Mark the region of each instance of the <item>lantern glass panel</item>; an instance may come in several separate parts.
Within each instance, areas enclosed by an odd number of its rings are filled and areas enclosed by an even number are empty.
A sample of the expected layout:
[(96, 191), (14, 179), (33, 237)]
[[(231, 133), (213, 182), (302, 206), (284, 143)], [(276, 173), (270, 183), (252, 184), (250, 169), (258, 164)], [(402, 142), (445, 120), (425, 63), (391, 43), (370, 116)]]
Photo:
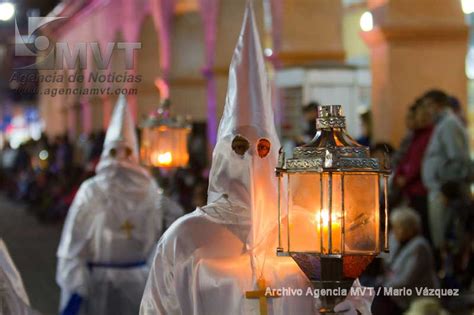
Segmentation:
[(373, 254), (379, 252), (379, 182), (377, 173), (345, 173), (344, 178), (345, 230), (345, 252), (355, 254)]
[(151, 140), (150, 129), (148, 128), (143, 128), (141, 132), (140, 156), (142, 163), (146, 165), (150, 165), (149, 157), (151, 148)]
[[(323, 173), (322, 177), (323, 181), (323, 202), (319, 212), (316, 213), (316, 217), (319, 221), (318, 224), (317, 231), (322, 237), (322, 254), (340, 254), (342, 246), (342, 221), (343, 215), (342, 211), (341, 186), (341, 179), (342, 177), (340, 173)], [(330, 239), (328, 235), (331, 235), (331, 248), (329, 248)]]
[(288, 222), (287, 218), (288, 208), (287, 199), (288, 201), (287, 194), (287, 190), (284, 188), (289, 186), (287, 185), (289, 177), (287, 173), (283, 173), (282, 176), (278, 176), (278, 181), (279, 188), (278, 186), (279, 196), (279, 211), (278, 215), (279, 225), (279, 235), (278, 233), (279, 248), (286, 252), (288, 251)]
[(171, 128), (164, 126), (158, 126), (160, 127), (148, 128), (144, 128), (142, 135), (142, 148), (141, 150), (142, 158), (145, 164), (155, 167), (162, 167), (166, 168), (171, 167), (179, 167), (184, 166), (188, 163), (189, 157), (187, 146), (187, 141), (189, 132), (189, 128)]
[(320, 252), (320, 237), (317, 232), (316, 211), (321, 208), (320, 204), (321, 194), (321, 179), (320, 174), (314, 173), (293, 173), (289, 175), (289, 190), (288, 203), (289, 211), (288, 215), (289, 219), (289, 250), (299, 252)]
[[(289, 211), (288, 215), (289, 219), (289, 251), (296, 252), (310, 252), (324, 254), (340, 254), (342, 246), (342, 224), (341, 191), (341, 180), (342, 176), (340, 174), (300, 173), (294, 173), (289, 175), (289, 188), (288, 205)], [(329, 245), (329, 236), (331, 230), (331, 249)]]

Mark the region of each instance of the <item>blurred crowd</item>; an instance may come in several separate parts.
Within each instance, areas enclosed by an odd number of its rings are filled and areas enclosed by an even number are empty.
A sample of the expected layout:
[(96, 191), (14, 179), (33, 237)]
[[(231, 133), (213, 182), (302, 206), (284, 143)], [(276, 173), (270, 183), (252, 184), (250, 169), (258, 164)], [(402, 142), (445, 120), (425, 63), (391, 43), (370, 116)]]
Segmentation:
[[(73, 142), (65, 135), (48, 138), (45, 133), (37, 140), (30, 140), (13, 149), (8, 143), (0, 152), (0, 189), (11, 199), (27, 203), (29, 211), (35, 215), (42, 222), (60, 222), (64, 219), (71, 204), (82, 182), (95, 174), (95, 168), (101, 156), (105, 136), (105, 132), (101, 131), (85, 137), (80, 137), (77, 142)], [(198, 159), (192, 159), (189, 168), (170, 171), (162, 170), (151, 170), (161, 187), (170, 197), (183, 206), (187, 211), (191, 211), (197, 206), (206, 204), (206, 197), (207, 181), (204, 163)], [(194, 141), (195, 143), (199, 142), (202, 150), (202, 142)]]
[(16, 149), (11, 148), (8, 143), (1, 152), (1, 177), (0, 187), (12, 199), (26, 202), (30, 211), (43, 221), (53, 221), (64, 218), (71, 203), (81, 183), (86, 179), (94, 174), (94, 166), (100, 155), (104, 138), (104, 133), (96, 133), (85, 139), (81, 139), (77, 146), (70, 142), (66, 135), (57, 136), (50, 140), (44, 133), (37, 141), (31, 140), (22, 144)]
[[(465, 119), (459, 101), (441, 90), (430, 90), (415, 100), (407, 112), (406, 121), (407, 131), (398, 151), (393, 155), (392, 162), (393, 173), (389, 195), (389, 205), (394, 214), (401, 208), (411, 209), (419, 227), (417, 233), (408, 239), (409, 242), (417, 237), (421, 237), (429, 247), (433, 258), (433, 267), (442, 287), (465, 289), (469, 289), (474, 273), (474, 264), (472, 246), (474, 232), (473, 225), (473, 201), (470, 187), (473, 180), (473, 169), (471, 160)], [(396, 236), (396, 242), (403, 245), (408, 241)]]
[(393, 157), (393, 174), (390, 192), (390, 206), (395, 213), (398, 208), (407, 207), (413, 210), (420, 224), (419, 233), (431, 248), (434, 261), (434, 267), (443, 287), (454, 288), (468, 288), (471, 283), (474, 272), (472, 258), (473, 224), (473, 203), (471, 190), (473, 166), (470, 158), (469, 145), (465, 118), (459, 100), (439, 90), (431, 90), (416, 99), (407, 112), (406, 122), (407, 132), (399, 149)]
[[(362, 280), (364, 284), (373, 287), (411, 288), (414, 293), (416, 288), (458, 289), (462, 292), (472, 291), (474, 272), (474, 215), (471, 189), (474, 171), (471, 160), (465, 119), (460, 102), (454, 97), (441, 90), (429, 90), (415, 99), (408, 109), (406, 115), (405, 135), (397, 150), (389, 143), (375, 142), (372, 132), (372, 120), (370, 110), (360, 113), (361, 133), (356, 140), (362, 145), (370, 147), (372, 156), (390, 165), (392, 172), (389, 182), (388, 197), (390, 232), (390, 253), (370, 266)], [(438, 298), (421, 300), (408, 297), (385, 297), (376, 297), (373, 306), (373, 314), (408, 314), (417, 308), (413, 314), (441, 314), (442, 306)], [(312, 102), (303, 107), (303, 115), (308, 126), (302, 137), (306, 142), (314, 136), (316, 126), (314, 122), (318, 115), (318, 102)], [(467, 307), (474, 308), (474, 301), (469, 301)], [(455, 305), (454, 308), (466, 307), (466, 305)], [(419, 310), (424, 308), (432, 311), (424, 312)], [(384, 214), (382, 210), (381, 217), (383, 222)], [(381, 210), (385, 201), (381, 201)]]
[[(472, 290), (474, 270), (473, 242), (474, 238), (473, 217), (473, 201), (470, 187), (473, 181), (473, 170), (470, 154), (466, 123), (460, 103), (456, 98), (440, 90), (430, 90), (417, 98), (409, 108), (406, 115), (405, 136), (396, 152), (388, 143), (371, 143), (370, 116), (360, 118), (367, 132), (361, 138), (372, 146), (372, 153), (379, 158), (388, 158), (393, 172), (389, 181), (388, 204), (390, 211), (390, 253), (383, 261), (371, 284), (375, 286), (398, 288), (411, 288), (414, 293), (417, 288), (452, 289), (468, 292)], [(473, 307), (473, 301), (460, 302), (455, 305), (449, 305), (450, 298), (417, 299), (415, 294), (410, 297), (376, 297), (373, 306), (374, 313), (387, 314), (409, 314), (413, 308), (425, 306), (429, 314), (442, 314), (443, 304), (452, 310)]]

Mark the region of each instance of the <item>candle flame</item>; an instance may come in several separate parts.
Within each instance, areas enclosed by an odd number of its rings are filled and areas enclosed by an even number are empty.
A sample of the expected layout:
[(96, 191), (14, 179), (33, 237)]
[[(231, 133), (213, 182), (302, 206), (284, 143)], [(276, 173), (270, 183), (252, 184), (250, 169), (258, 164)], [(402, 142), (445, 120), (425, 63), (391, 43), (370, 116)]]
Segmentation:
[[(315, 213), (315, 221), (317, 224), (319, 228), (322, 220), (322, 223), (323, 227), (328, 227), (329, 225), (329, 211), (326, 209), (324, 209), (320, 211)], [(332, 218), (332, 224), (338, 222), (338, 218), (336, 214), (336, 213), (333, 212), (331, 216)]]
[(167, 165), (171, 164), (172, 160), (172, 156), (170, 152), (166, 152), (166, 153), (161, 154), (158, 156), (158, 160), (160, 164)]
[[(335, 213), (337, 212), (333, 210), (331, 214), (331, 225), (328, 218), (330, 218), (328, 209), (323, 209), (315, 213), (315, 218), (318, 236), (321, 232), (321, 244), (320, 251), (323, 253), (341, 253), (341, 232), (342, 232), (340, 219), (342, 218)], [(329, 233), (331, 233), (331, 246), (329, 246)], [(331, 250), (328, 248), (331, 247)]]
[(152, 159), (156, 162), (157, 166), (170, 166), (173, 160), (171, 152), (166, 152), (164, 153), (160, 153), (156, 154), (154, 159)]

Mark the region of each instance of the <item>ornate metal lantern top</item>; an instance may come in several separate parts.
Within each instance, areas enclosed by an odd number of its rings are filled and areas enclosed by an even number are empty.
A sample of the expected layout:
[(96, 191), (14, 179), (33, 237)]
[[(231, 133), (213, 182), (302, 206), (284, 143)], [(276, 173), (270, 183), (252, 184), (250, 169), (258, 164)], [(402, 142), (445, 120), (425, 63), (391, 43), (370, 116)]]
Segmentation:
[(314, 171), (312, 172), (335, 171), (347, 172), (356, 171), (373, 171), (385, 173), (390, 172), (388, 163), (382, 163), (377, 159), (370, 157), (370, 152), (369, 148), (361, 145), (354, 140), (346, 131), (345, 117), (343, 116), (341, 105), (328, 105), (318, 107), (318, 117), (316, 121), (317, 132), (314, 138), (307, 144), (295, 148), (293, 152), (293, 157), (285, 160), (284, 156), (280, 156), (279, 163), (277, 167), (277, 171), (295, 172)]
[(143, 128), (154, 128), (158, 127), (173, 128), (178, 128), (191, 129), (191, 125), (189, 121), (189, 118), (185, 118), (181, 116), (177, 116), (171, 117), (170, 112), (171, 103), (170, 99), (164, 99), (156, 111), (147, 117), (144, 121), (141, 126)]

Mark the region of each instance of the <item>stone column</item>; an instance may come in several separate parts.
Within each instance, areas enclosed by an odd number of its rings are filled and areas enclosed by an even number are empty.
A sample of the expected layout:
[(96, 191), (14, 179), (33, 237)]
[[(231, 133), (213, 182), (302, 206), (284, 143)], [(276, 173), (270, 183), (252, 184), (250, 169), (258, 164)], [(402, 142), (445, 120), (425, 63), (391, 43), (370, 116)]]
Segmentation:
[(199, 11), (195, 8), (190, 8), (193, 10), (182, 12), (177, 12), (173, 21), (171, 48), (171, 64), (169, 74), (170, 97), (172, 104), (171, 110), (172, 114), (192, 117), (193, 121), (205, 121), (207, 116), (206, 91), (206, 81), (202, 74), (202, 69), (204, 65), (204, 51), (205, 53), (203, 23)]
[(100, 103), (102, 107), (102, 114), (103, 112), (102, 118), (102, 122), (103, 130), (107, 130), (113, 110), (114, 106), (113, 100), (112, 100), (110, 96), (106, 95), (102, 95), (100, 98), (101, 102)]
[[(68, 123), (69, 115), (67, 106), (65, 103), (65, 95), (59, 95), (59, 90), (64, 88), (67, 86), (64, 80), (64, 73), (59, 70), (47, 70), (39, 69), (38, 74), (48, 78), (48, 81), (40, 82), (38, 90), (42, 92), (38, 96), (38, 105), (41, 117), (45, 124), (45, 132), (48, 137), (53, 137), (58, 135), (62, 135), (68, 132), (69, 128)], [(54, 80), (59, 80), (60, 75), (63, 75), (63, 79), (58, 82)]]
[(374, 135), (375, 141), (385, 141), (398, 146), (406, 130), (404, 121), (407, 109), (417, 97), (429, 89), (436, 88), (442, 89), (459, 98), (465, 107), (467, 95), (467, 82), (465, 72), (465, 58), (467, 49), (468, 29), (465, 23), (460, 1), (456, 0), (368, 0), (368, 6), (374, 17), (374, 27), (372, 31), (360, 33), (370, 48), (372, 80), (372, 102)]
[(279, 1), (273, 1), (273, 32), (275, 46), (274, 50), (276, 57), (283, 66), (297, 66), (311, 64), (320, 61), (344, 61), (345, 56), (342, 39), (342, 22), (343, 10), (341, 1), (337, 0), (283, 0)]

